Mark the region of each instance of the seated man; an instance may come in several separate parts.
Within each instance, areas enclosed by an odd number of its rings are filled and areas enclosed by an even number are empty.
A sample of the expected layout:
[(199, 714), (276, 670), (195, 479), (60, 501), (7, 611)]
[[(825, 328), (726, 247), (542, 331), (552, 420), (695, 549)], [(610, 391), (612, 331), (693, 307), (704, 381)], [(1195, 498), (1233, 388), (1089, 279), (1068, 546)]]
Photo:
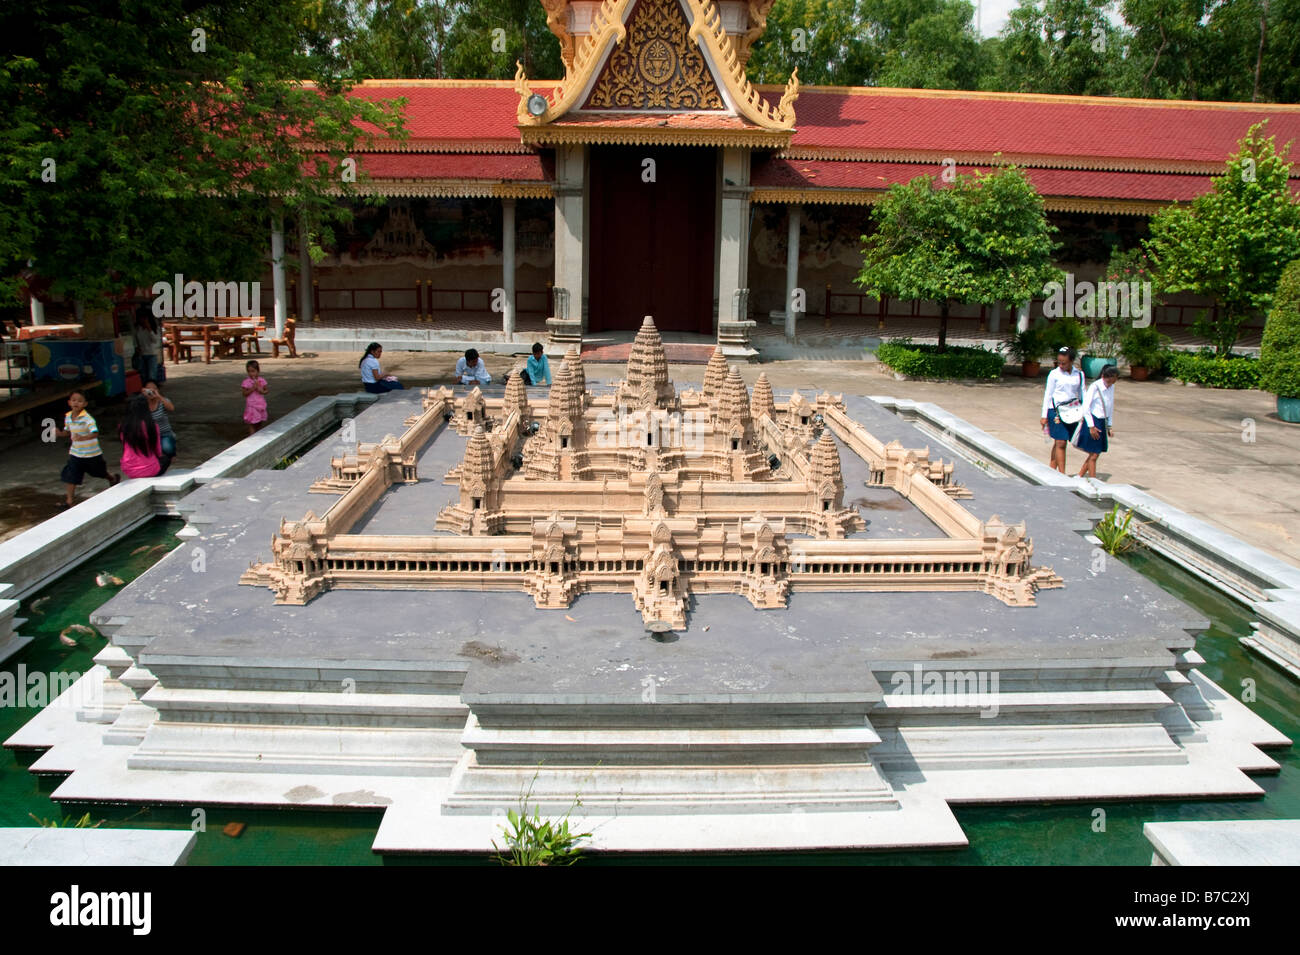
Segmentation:
[(457, 360), (455, 371), (456, 379), (462, 384), (470, 386), (477, 384), (485, 385), (491, 382), (490, 376), (486, 371), (484, 363), (480, 359), (478, 353), (475, 348), (468, 348), (463, 357)]
[(539, 343), (535, 343), (532, 347), (530, 356), (527, 360), (525, 369), (523, 373), (525, 385), (543, 385), (550, 386), (552, 382), (548, 359), (544, 353), (544, 347)]

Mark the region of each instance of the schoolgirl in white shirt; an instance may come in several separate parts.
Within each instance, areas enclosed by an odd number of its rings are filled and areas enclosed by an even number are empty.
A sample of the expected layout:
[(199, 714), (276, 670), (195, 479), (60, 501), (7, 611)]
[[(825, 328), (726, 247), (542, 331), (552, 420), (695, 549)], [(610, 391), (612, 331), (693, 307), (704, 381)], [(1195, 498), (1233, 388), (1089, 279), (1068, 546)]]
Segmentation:
[(1100, 454), (1108, 450), (1108, 436), (1113, 434), (1114, 406), (1114, 385), (1118, 377), (1117, 365), (1104, 366), (1100, 378), (1088, 387), (1083, 402), (1083, 418), (1074, 436), (1073, 443), (1088, 455), (1078, 475), (1096, 477), (1096, 463)]
[(1044, 393), (1040, 423), (1046, 428), (1053, 441), (1049, 464), (1054, 469), (1062, 473), (1066, 473), (1066, 445), (1073, 437), (1078, 427), (1082, 398), (1087, 385), (1082, 370), (1074, 367), (1075, 349), (1063, 346), (1057, 353), (1057, 366), (1049, 373)]

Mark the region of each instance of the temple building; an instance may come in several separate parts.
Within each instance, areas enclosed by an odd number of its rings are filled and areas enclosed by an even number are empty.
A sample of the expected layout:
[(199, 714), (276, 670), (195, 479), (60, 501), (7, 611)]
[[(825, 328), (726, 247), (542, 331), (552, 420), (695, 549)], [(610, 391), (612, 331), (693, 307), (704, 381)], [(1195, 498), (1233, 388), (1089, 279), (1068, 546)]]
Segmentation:
[[(269, 317), (295, 317), (313, 331), (369, 327), (422, 329), (428, 339), (447, 329), (484, 342), (548, 339), (557, 355), (587, 335), (634, 332), (648, 313), (662, 332), (720, 344), (729, 358), (753, 355), (756, 330), (795, 338), (802, 322), (887, 328), (937, 325), (937, 303), (878, 301), (853, 282), (861, 266), (861, 235), (870, 230), (869, 209), (893, 184), (1013, 162), (1025, 168), (1059, 233), (1058, 265), (1095, 279), (1116, 243), (1133, 244), (1157, 209), (1205, 192), (1249, 127), (1264, 120), (1280, 145), (1300, 137), (1300, 106), (921, 90), (801, 86), (795, 68), (783, 86), (754, 86), (745, 65), (775, 0), (542, 0), (561, 50), (566, 73), (559, 81), (517, 73), (515, 81), (391, 80), (363, 82), (353, 95), (373, 99), (405, 98), (408, 139), (380, 141), (357, 159), (361, 193), (391, 198), (386, 207), (363, 207), (325, 260), (289, 277), (283, 299), (263, 305)], [(1161, 325), (1189, 325), (1207, 302), (1189, 298), (1169, 301), (1155, 311)], [(1015, 320), (994, 309), (957, 306), (952, 316), (993, 331)]]

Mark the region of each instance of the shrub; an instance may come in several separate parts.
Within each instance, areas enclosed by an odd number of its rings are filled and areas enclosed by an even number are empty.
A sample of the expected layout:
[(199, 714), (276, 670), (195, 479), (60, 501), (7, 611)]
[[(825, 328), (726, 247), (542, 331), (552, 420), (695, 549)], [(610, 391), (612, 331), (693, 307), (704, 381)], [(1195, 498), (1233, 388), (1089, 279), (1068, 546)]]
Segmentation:
[(936, 345), (914, 344), (908, 338), (881, 342), (876, 351), (877, 359), (898, 373), (914, 377), (951, 379), (972, 378), (997, 380), (1001, 376), (1004, 360), (1001, 354), (984, 348), (954, 346), (950, 345), (941, 353)]
[(1026, 329), (1009, 332), (1000, 346), (1001, 350), (1007, 353), (1013, 362), (1023, 364), (1027, 362), (1038, 362), (1047, 351), (1042, 329), (1035, 327), (1031, 327)]
[(1062, 347), (1070, 347), (1078, 351), (1088, 342), (1088, 333), (1075, 317), (1063, 317), (1055, 320), (1045, 331), (1045, 338), (1049, 351), (1055, 354)]
[(1269, 314), (1264, 329), (1259, 366), (1259, 387), (1282, 398), (1300, 398), (1300, 259), (1291, 263), (1284, 272), (1276, 289), (1273, 308)]
[(1199, 353), (1173, 352), (1169, 354), (1168, 374), (1185, 382), (1204, 385), (1208, 387), (1230, 389), (1250, 389), (1260, 387), (1260, 361), (1244, 356), (1219, 357), (1207, 351)]
[(1169, 354), (1165, 347), (1169, 342), (1169, 338), (1159, 332), (1153, 324), (1145, 327), (1131, 327), (1123, 334), (1120, 345), (1120, 351), (1131, 366), (1147, 367), (1152, 374), (1158, 374), (1164, 366)]

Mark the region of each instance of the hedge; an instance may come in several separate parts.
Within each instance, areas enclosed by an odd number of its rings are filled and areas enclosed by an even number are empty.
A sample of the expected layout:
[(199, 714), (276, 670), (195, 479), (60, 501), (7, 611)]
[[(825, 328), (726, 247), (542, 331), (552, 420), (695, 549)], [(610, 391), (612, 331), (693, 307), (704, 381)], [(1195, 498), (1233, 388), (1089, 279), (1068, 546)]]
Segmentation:
[(881, 342), (876, 351), (877, 359), (896, 372), (912, 377), (950, 379), (999, 379), (1005, 362), (1002, 354), (984, 348), (949, 345), (944, 352), (939, 352), (937, 345), (917, 344), (904, 339)]
[(1208, 387), (1230, 389), (1254, 389), (1260, 387), (1260, 364), (1257, 359), (1241, 356), (1223, 358), (1208, 354), (1181, 352), (1167, 352), (1165, 371), (1171, 377), (1190, 383), (1200, 384)]

